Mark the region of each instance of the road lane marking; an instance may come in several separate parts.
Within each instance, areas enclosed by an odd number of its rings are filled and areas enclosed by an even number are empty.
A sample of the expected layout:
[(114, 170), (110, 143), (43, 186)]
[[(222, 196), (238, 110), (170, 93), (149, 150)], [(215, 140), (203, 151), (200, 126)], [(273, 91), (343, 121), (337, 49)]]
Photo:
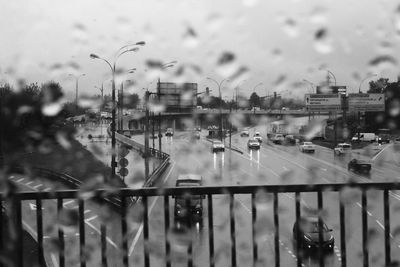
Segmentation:
[(42, 191), (49, 191), (53, 189), (50, 187), (46, 188)]
[[(131, 244), (128, 255), (130, 257), (132, 254), (139, 239), (143, 231), (144, 224), (142, 222)], [(172, 172), (172, 171), (175, 166), (175, 161), (173, 161), (173, 163), (167, 175), (163, 181), (164, 185), (169, 178), (169, 177)], [(159, 197), (156, 197), (152, 203), (148, 212), (149, 216), (151, 214), (153, 207), (154, 209), (155, 204)]]
[(91, 212), (92, 211), (88, 209), (84, 211), (84, 214)]
[[(358, 202), (355, 203), (362, 209), (362, 205)], [(372, 217), (372, 215), (367, 209), (367, 214)]]
[(63, 205), (64, 207), (76, 201), (74, 200), (70, 200), (63, 203)]
[(54, 267), (58, 267), (59, 266), (58, 263), (57, 258), (55, 254), (51, 253), (51, 259)]
[(33, 181), (29, 181), (31, 182), (28, 182), (24, 185), (28, 185), (27, 186), (33, 183)]
[[(100, 235), (101, 235), (101, 233), (99, 229), (98, 229), (93, 225), (89, 222), (85, 220), (85, 224), (86, 224), (90, 227), (97, 233)], [(119, 248), (110, 238), (106, 236), (106, 239), (114, 248), (118, 250)], [(76, 233), (76, 236), (79, 236), (79, 233)]]
[(391, 147), (391, 145), (387, 145), (389, 146), (384, 147), (381, 151), (372, 158), (372, 162), (373, 161), (385, 150), (389, 147)]
[(284, 166), (283, 166), (282, 168), (286, 171), (290, 170), (286, 167)]
[(91, 221), (97, 218), (99, 216), (95, 215), (87, 219), (84, 220), (87, 222)]
[(33, 189), (38, 189), (40, 187), (44, 185), (40, 184), (39, 184), (35, 186), (34, 185)]
[(17, 180), (18, 183), (22, 182), (22, 181), (26, 179), (24, 178), (19, 178), (21, 179)]

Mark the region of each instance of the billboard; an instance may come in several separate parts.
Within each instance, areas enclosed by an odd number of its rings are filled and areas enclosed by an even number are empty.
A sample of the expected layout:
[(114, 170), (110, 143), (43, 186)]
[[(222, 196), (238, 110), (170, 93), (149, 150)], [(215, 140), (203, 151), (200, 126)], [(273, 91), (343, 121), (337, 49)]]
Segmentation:
[(182, 84), (167, 82), (159, 82), (157, 88), (159, 96), (160, 101), (165, 105), (167, 111), (177, 111), (191, 109), (195, 108), (197, 105), (197, 83), (182, 83)]
[(354, 111), (384, 111), (385, 109), (385, 99), (384, 94), (371, 94), (357, 93), (353, 93), (348, 95), (348, 104), (349, 110)]
[(308, 111), (333, 111), (340, 110), (341, 108), (341, 99), (340, 94), (306, 94), (305, 97), (305, 104), (307, 108)]
[(345, 94), (347, 91), (347, 87), (345, 86), (338, 86), (334, 85), (336, 86), (328, 86), (330, 87), (324, 86), (317, 86), (316, 89), (316, 93), (319, 94), (336, 94), (340, 93)]

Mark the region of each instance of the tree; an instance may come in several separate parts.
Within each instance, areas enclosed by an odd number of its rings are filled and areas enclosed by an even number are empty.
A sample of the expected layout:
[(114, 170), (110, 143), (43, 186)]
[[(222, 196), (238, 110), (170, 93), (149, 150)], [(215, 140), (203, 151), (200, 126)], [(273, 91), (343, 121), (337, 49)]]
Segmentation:
[(252, 108), (255, 107), (260, 107), (260, 98), (257, 94), (256, 92), (253, 92), (250, 97), (249, 99), (249, 103)]
[(138, 105), (140, 102), (140, 98), (138, 94), (134, 93), (133, 93), (129, 95), (124, 97), (124, 104), (123, 102), (124, 108), (132, 109), (136, 109)]
[(368, 91), (368, 93), (383, 93), (385, 87), (388, 86), (389, 82), (389, 79), (387, 78), (379, 78), (379, 79), (375, 81), (371, 81), (369, 82), (370, 88)]

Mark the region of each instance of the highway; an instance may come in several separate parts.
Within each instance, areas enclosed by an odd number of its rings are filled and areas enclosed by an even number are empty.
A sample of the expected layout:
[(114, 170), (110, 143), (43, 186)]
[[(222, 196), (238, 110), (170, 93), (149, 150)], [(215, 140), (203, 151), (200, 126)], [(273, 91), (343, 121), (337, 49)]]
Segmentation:
[[(371, 176), (363, 176), (351, 173), (347, 169), (347, 163), (351, 157), (336, 157), (330, 149), (317, 146), (316, 152), (312, 154), (301, 153), (297, 146), (276, 145), (266, 139), (266, 125), (261, 125), (250, 130), (251, 135), (256, 131), (260, 132), (264, 139), (260, 150), (247, 150), (247, 137), (241, 137), (237, 134), (232, 135), (232, 144), (235, 150), (226, 149), (225, 152), (211, 153), (211, 141), (206, 138), (207, 132), (203, 129), (200, 140), (192, 139), (190, 132), (176, 132), (173, 137), (163, 137), (163, 151), (171, 155), (171, 164), (159, 180), (158, 187), (174, 187), (178, 174), (193, 173), (202, 175), (205, 186), (304, 184), (383, 181), (394, 181), (399, 178), (398, 147), (392, 144), (379, 147), (369, 146), (367, 150), (353, 152), (353, 157), (370, 158), (373, 164)], [(85, 206), (85, 215), (86, 243), (89, 244), (90, 258), (88, 266), (100, 266), (100, 223), (102, 218), (107, 218), (107, 238), (108, 262), (114, 266), (122, 266), (121, 252), (118, 248), (121, 244), (121, 223), (116, 213), (111, 210), (105, 210), (96, 203), (88, 202)], [(193, 261), (196, 266), (209, 265), (209, 254), (207, 206), (207, 200), (204, 200), (204, 225), (189, 232), (172, 228), (168, 232), (168, 238), (171, 243), (171, 260), (174, 266), (187, 266), (187, 245), (193, 241)], [(274, 265), (274, 239), (273, 196), (260, 192), (256, 195), (257, 219), (255, 227), (258, 247), (259, 262), (261, 266)], [(346, 209), (346, 228), (347, 262), (348, 266), (362, 266), (361, 194), (350, 189), (342, 194)], [(216, 266), (230, 266), (232, 258), (231, 252), (230, 231), (229, 198), (226, 194), (213, 197), (213, 222), (215, 257)], [(238, 195), (235, 198), (235, 218), (236, 258), (238, 266), (248, 266), (252, 259), (252, 238), (251, 201), (250, 196)], [(294, 194), (279, 194), (279, 219), (280, 229), (279, 238), (281, 266), (296, 266), (297, 262), (296, 250), (293, 243), (292, 230), (295, 219), (295, 203)], [(161, 197), (149, 198), (150, 239), (146, 244), (150, 250), (151, 266), (163, 266), (165, 262), (164, 204)], [(370, 252), (370, 262), (375, 266), (382, 266), (384, 258), (383, 219), (383, 206), (382, 195), (371, 192), (368, 195), (368, 221), (369, 231), (373, 237), (369, 244)], [(339, 266), (342, 258), (340, 250), (339, 198), (337, 193), (324, 193), (323, 201), (324, 205), (323, 217), (328, 226), (333, 229), (335, 244), (333, 251), (324, 255), (325, 266)], [(140, 215), (142, 208), (139, 202), (128, 211), (128, 250), (129, 261), (132, 266), (143, 265), (143, 226)], [(53, 248), (58, 233), (54, 223), (57, 219), (56, 201), (44, 201), (43, 208), (45, 212), (44, 225), (44, 240), (46, 261), (52, 266), (58, 266), (58, 252)], [(76, 265), (79, 261), (79, 231), (76, 221), (65, 220), (61, 222), (65, 231), (66, 260), (67, 266)], [(9, 178), (23, 191), (46, 191), (66, 188), (62, 184), (38, 178), (34, 180), (24, 176), (15, 175)], [(400, 194), (391, 191), (392, 258), (398, 260), (400, 219), (398, 213), (400, 205)], [(24, 202), (23, 207), (23, 227), (35, 237), (36, 221), (35, 202)], [(306, 215), (317, 215), (317, 194), (303, 193), (301, 203), (301, 214)], [(78, 206), (76, 200), (64, 201), (64, 218), (76, 218)], [(133, 154), (130, 156), (135, 164), (127, 166), (133, 177), (143, 171)], [(106, 149), (100, 154), (100, 159), (109, 164), (108, 145), (99, 142), (95, 151), (99, 148)], [(317, 257), (302, 256), (303, 266), (319, 266)], [(136, 178), (126, 178), (132, 189), (140, 186)], [(171, 226), (173, 222), (174, 199), (169, 199)], [(143, 136), (133, 136), (134, 141), (143, 143)], [(85, 139), (83, 134), (77, 138)], [(91, 128), (94, 133), (99, 129)], [(154, 141), (158, 149), (158, 140)]]
[[(244, 153), (227, 150), (225, 152), (211, 153), (211, 144), (205, 137), (207, 132), (203, 131), (201, 140), (191, 140), (189, 133), (176, 133), (174, 137), (163, 141), (163, 150), (172, 156), (171, 167), (161, 180), (160, 186), (173, 186), (178, 175), (184, 173), (197, 173), (203, 176), (204, 184), (209, 186), (224, 185), (291, 184), (335, 183), (351, 182), (392, 181), (398, 178), (399, 165), (380, 158), (391, 158), (395, 159), (393, 145), (384, 145), (378, 149), (368, 148), (374, 153), (353, 152), (354, 157), (365, 158), (369, 156), (373, 164), (373, 168), (370, 177), (351, 173), (346, 168), (351, 156), (335, 157), (332, 150), (319, 146), (314, 154), (305, 154), (300, 152), (297, 146), (285, 146), (272, 144), (266, 140), (265, 127), (257, 127), (264, 138), (261, 149), (252, 151), (247, 149), (247, 138), (236, 135), (232, 136), (232, 144)], [(358, 266), (362, 264), (361, 193), (349, 190), (342, 194), (346, 209), (347, 259), (348, 266)], [(216, 261), (216, 266), (229, 266), (231, 261), (230, 247), (229, 200), (227, 196), (216, 196), (214, 202), (214, 226)], [(252, 260), (251, 233), (251, 201), (249, 196), (236, 196), (235, 203), (237, 262), (239, 266), (244, 266)], [(296, 266), (297, 259), (292, 237), (292, 229), (295, 217), (294, 194), (283, 194), (279, 196), (280, 214), (280, 254), (281, 266)], [(257, 209), (260, 209), (256, 225), (259, 257), (261, 264), (274, 264), (272, 197), (261, 193)], [(373, 239), (369, 244), (370, 252), (370, 261), (375, 266), (383, 265), (384, 254), (383, 247), (383, 203), (382, 196), (371, 192), (368, 196), (368, 223)], [(341, 262), (339, 224), (339, 198), (337, 193), (325, 193), (323, 198), (324, 206), (324, 219), (328, 226), (332, 228), (336, 242), (333, 251), (324, 256), (326, 266), (339, 266)], [(163, 222), (163, 200), (154, 198), (151, 206), (150, 225), (150, 241), (155, 251), (152, 263), (163, 263), (164, 244), (156, 241), (164, 239), (164, 229), (158, 226)], [(199, 266), (208, 265), (208, 229), (206, 225), (193, 235), (193, 262)], [(317, 194), (302, 194), (301, 209), (302, 214), (316, 215), (317, 207)], [(398, 229), (399, 218), (395, 211), (400, 203), (400, 196), (395, 192), (391, 192), (391, 229)], [(187, 253), (181, 246), (172, 247), (174, 261), (185, 265)], [(140, 261), (143, 251), (138, 241), (131, 250), (135, 262)], [(302, 260), (304, 266), (319, 266), (317, 257), (306, 257)], [(393, 234), (393, 258), (397, 259), (396, 255), (400, 244), (397, 234)], [(173, 212), (173, 199), (170, 203), (170, 211)], [(207, 210), (203, 211), (207, 223)], [(140, 236), (140, 230), (136, 235)]]

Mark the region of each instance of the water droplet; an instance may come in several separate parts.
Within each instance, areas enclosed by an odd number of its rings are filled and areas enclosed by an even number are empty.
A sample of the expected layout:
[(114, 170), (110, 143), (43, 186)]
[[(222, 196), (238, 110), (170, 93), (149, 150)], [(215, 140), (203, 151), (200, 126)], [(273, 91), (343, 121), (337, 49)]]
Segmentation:
[(297, 27), (297, 24), (294, 19), (288, 18), (284, 20), (284, 23), (283, 28), (286, 33), (289, 37), (294, 38), (298, 36), (299, 35), (299, 31)]
[(47, 103), (49, 104), (44, 104), (42, 107), (42, 113), (47, 116), (56, 116), (62, 109), (62, 105), (59, 103)]
[(390, 102), (389, 107), (389, 114), (393, 117), (395, 117), (399, 116), (400, 112), (400, 101), (398, 99), (394, 99)]
[(372, 67), (376, 67), (380, 68), (385, 66), (392, 67), (396, 67), (397, 63), (397, 61), (393, 56), (389, 55), (382, 55), (376, 57), (369, 62), (369, 65)]
[(310, 18), (310, 22), (317, 24), (324, 24), (327, 22), (327, 18), (325, 13), (325, 9), (322, 7), (315, 7), (311, 13)]
[(396, 8), (394, 16), (394, 26), (398, 34), (400, 34), (400, 5)]
[(259, 2), (259, 0), (242, 0), (242, 4), (247, 7), (252, 7), (256, 6)]
[(316, 51), (322, 54), (326, 54), (331, 53), (333, 49), (332, 46), (331, 41), (328, 37), (328, 33), (326, 29), (324, 28), (320, 28), (322, 29), (317, 30), (314, 37), (315, 40), (314, 45)]
[(198, 38), (196, 33), (194, 29), (190, 27), (188, 27), (184, 35), (183, 36), (183, 43), (186, 47), (191, 48), (193, 48), (197, 46), (198, 44)]

